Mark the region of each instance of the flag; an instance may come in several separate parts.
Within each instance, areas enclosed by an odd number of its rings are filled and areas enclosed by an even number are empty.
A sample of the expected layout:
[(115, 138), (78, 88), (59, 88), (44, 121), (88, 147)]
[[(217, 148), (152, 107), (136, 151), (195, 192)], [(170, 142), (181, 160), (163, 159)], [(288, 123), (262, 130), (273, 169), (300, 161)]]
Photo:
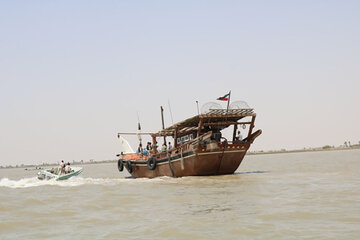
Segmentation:
[(217, 98), (217, 100), (224, 101), (228, 101), (229, 99), (229, 97), (230, 93), (227, 94), (222, 97)]

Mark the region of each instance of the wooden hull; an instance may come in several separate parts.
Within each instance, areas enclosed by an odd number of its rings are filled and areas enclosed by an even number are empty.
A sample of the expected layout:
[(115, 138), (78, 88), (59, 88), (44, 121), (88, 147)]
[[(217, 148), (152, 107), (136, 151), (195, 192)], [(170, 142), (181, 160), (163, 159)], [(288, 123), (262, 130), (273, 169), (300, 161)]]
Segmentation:
[[(141, 144), (139, 148), (140, 155), (134, 154), (119, 154), (118, 167), (119, 171), (123, 171), (124, 166), (132, 176), (136, 178), (151, 178), (163, 176), (175, 177), (192, 176), (200, 176), (230, 174), (234, 173), (241, 163), (247, 151), (256, 138), (263, 132), (260, 129), (254, 132), (253, 131), (256, 114), (247, 106), (240, 108), (237, 104), (235, 109), (220, 109), (212, 108), (207, 112), (200, 114), (177, 123), (171, 126), (156, 133), (150, 134), (152, 137), (152, 143), (148, 152), (141, 151)], [(230, 141), (222, 135), (222, 130), (227, 128), (234, 125), (233, 132), (232, 141)], [(243, 138), (238, 129), (240, 125), (244, 130), (248, 124), (249, 126), (247, 137)], [(165, 138), (161, 149), (165, 152), (158, 152), (157, 137)], [(166, 141), (166, 137), (172, 137), (174, 142), (174, 146), (167, 150)], [(241, 119), (250, 117), (252, 121), (245, 121)], [(141, 155), (151, 154), (149, 157)]]
[(169, 156), (158, 160), (154, 170), (150, 170), (146, 161), (129, 161), (129, 163), (124, 165), (134, 178), (152, 178), (162, 176), (176, 177), (191, 176), (199, 176), (216, 175), (233, 174), (241, 163), (250, 145), (249, 143), (245, 145), (228, 146), (213, 150), (208, 152), (205, 148), (194, 151), (189, 151), (181, 157), (181, 154), (175, 154), (170, 157), (170, 163), (169, 160)]

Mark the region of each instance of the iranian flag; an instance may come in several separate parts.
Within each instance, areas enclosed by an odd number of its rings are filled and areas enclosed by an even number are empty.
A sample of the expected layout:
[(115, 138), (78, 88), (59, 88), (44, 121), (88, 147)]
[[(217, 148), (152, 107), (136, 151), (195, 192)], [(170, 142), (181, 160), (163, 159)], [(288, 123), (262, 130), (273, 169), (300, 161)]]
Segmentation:
[(217, 98), (217, 100), (224, 101), (228, 101), (229, 99), (230, 93), (227, 94), (222, 97)]

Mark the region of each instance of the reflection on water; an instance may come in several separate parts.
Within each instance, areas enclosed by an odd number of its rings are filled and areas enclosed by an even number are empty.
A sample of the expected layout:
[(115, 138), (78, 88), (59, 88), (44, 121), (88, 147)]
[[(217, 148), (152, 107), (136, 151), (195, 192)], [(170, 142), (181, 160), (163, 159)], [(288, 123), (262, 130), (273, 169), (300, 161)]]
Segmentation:
[(85, 165), (82, 175), (63, 181), (41, 181), (36, 178), (36, 172), (13, 169), (0, 170), (0, 225), (1, 239), (64, 239), (64, 229), (72, 234), (67, 235), (66, 239), (260, 239), (358, 239), (360, 235), (360, 195), (358, 174), (360, 170), (360, 151), (349, 151), (302, 153), (246, 156), (241, 166), (235, 174), (221, 176), (176, 178), (164, 177), (152, 179), (132, 179), (127, 172), (118, 173), (116, 164), (103, 164)]

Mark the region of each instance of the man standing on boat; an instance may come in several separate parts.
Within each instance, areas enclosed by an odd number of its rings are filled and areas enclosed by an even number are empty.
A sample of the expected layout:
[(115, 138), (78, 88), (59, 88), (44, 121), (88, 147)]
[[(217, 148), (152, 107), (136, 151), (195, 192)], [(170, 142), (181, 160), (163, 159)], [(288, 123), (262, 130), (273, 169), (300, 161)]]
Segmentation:
[(243, 138), (240, 132), (241, 131), (238, 131), (237, 140), (242, 141)]
[(165, 141), (164, 144), (162, 146), (161, 150), (162, 152), (166, 152), (167, 151), (167, 147)]
[(151, 142), (147, 142), (146, 150), (149, 152), (151, 151), (152, 147), (151, 146)]
[(59, 165), (58, 170), (58, 175), (61, 175), (65, 166), (65, 164), (63, 160), (62, 160)]
[(65, 174), (66, 174), (70, 173), (71, 169), (70, 167), (70, 163), (68, 162), (65, 168)]
[(143, 154), (143, 148), (141, 143), (140, 142), (137, 152), (141, 157)]

